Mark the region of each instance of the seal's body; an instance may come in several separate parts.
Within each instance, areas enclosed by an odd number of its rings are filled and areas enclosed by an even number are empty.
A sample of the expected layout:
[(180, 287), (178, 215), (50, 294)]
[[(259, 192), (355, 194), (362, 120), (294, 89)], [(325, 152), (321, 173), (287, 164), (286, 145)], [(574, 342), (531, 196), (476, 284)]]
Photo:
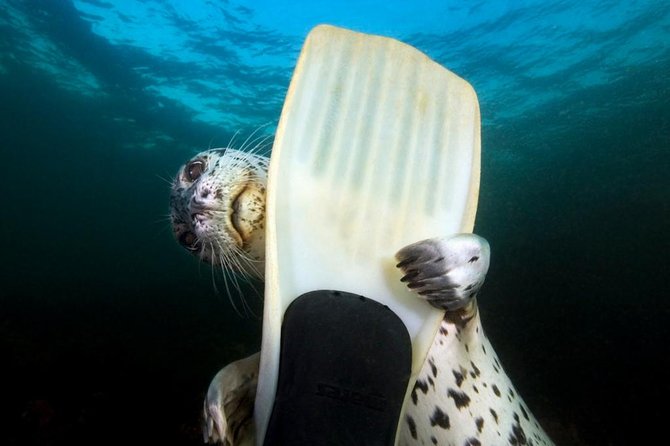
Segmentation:
[[(405, 274), (402, 281), (429, 304), (447, 311), (405, 408), (404, 419), (400, 420), (398, 445), (553, 445), (509, 380), (483, 330), (478, 312), (476, 297), (488, 270), (490, 253), (488, 243), (477, 235), (461, 234), (452, 237), (428, 239), (401, 249), (397, 254), (398, 266)], [(197, 155), (180, 170), (173, 184), (171, 199), (171, 215), (175, 236), (181, 245), (205, 261), (248, 276), (263, 277), (264, 261), (264, 200), (268, 161), (265, 157), (231, 149), (214, 149)], [(211, 383), (204, 405), (204, 440), (232, 445), (252, 444), (253, 440), (252, 418), (259, 358), (258, 354), (225, 366)]]

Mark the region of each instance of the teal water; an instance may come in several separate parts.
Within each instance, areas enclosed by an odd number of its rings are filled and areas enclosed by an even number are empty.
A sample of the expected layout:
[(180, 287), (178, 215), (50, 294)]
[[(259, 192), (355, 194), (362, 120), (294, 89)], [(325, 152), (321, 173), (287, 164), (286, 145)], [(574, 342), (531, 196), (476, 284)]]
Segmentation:
[(170, 179), (182, 162), (204, 147), (225, 145), (238, 129), (243, 138), (264, 123), (273, 131), (302, 41), (312, 25), (327, 23), (394, 37), (414, 45), (473, 84), (482, 108), (482, 185), (476, 231), (492, 243), (492, 267), (479, 301), (485, 327), (509, 375), (535, 414), (563, 444), (612, 445), (663, 443), (670, 389), (667, 378), (670, 312), (668, 274), (670, 211), (670, 6), (664, 1), (381, 2), (91, 1), (4, 1), (0, 6), (0, 126), (4, 190), (1, 207), (0, 338), (0, 444), (112, 444), (151, 443), (200, 444), (199, 413), (205, 389), (217, 368), (259, 348), (260, 320), (237, 316), (221, 288), (220, 275), (186, 255), (173, 240), (166, 217)]

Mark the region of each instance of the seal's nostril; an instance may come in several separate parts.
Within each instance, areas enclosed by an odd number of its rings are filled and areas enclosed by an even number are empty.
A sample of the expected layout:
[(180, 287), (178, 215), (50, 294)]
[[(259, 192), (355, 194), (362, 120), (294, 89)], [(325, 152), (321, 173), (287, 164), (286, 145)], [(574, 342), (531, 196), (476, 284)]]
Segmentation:
[(191, 197), (191, 201), (190, 208), (193, 212), (196, 212), (202, 209), (205, 205), (203, 198), (201, 198), (197, 195), (195, 194)]

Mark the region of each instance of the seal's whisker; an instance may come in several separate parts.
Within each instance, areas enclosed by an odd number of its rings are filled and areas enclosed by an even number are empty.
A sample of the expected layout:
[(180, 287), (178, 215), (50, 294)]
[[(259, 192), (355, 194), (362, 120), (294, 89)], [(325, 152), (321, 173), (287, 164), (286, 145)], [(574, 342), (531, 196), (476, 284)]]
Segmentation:
[(261, 150), (262, 150), (270, 144), (270, 143), (265, 142), (269, 139), (274, 137), (274, 135), (272, 134), (268, 134), (253, 147), (247, 152), (252, 156), (257, 157), (261, 157), (266, 158), (265, 156), (260, 154)]
[(241, 268), (244, 268), (245, 276), (258, 278), (263, 277), (259, 270), (257, 266), (260, 262), (250, 258), (246, 254), (244, 257), (240, 256), (240, 260), (243, 261), (244, 265), (240, 265)]
[(259, 264), (263, 263), (263, 261), (252, 257), (250, 255), (243, 251), (238, 251), (240, 252), (236, 252), (236, 255), (240, 256), (255, 273), (256, 277), (260, 277), (260, 272), (257, 267)]
[[(229, 252), (229, 255), (233, 268), (234, 271), (239, 271), (240, 273), (245, 274), (245, 270), (241, 262), (241, 260), (238, 256), (232, 255)], [(235, 278), (235, 284), (239, 292), (239, 284), (236, 279), (237, 279), (236, 276), (232, 276)]]
[(170, 225), (166, 225), (164, 221), (156, 221), (152, 223), (155, 224), (160, 224), (159, 230), (154, 232), (152, 235), (152, 240), (156, 240), (160, 238), (158, 237), (163, 237), (165, 232), (172, 232)]
[(244, 298), (242, 294), (242, 290), (239, 282), (239, 278), (235, 271), (229, 271), (231, 280), (237, 294), (244, 302)]
[[(231, 291), (229, 285), (229, 281), (232, 282), (234, 277), (231, 273), (227, 268), (222, 268), (224, 284), (228, 298), (235, 312), (240, 316), (243, 316), (236, 304), (234, 299), (234, 295)], [(219, 261), (222, 265), (226, 264), (226, 259), (219, 256)], [(213, 244), (212, 245), (212, 252), (215, 252)], [(237, 285), (236, 287), (239, 294), (239, 288)]]
[[(246, 270), (242, 266), (241, 261), (245, 261), (247, 264), (253, 268), (255, 273), (259, 274), (258, 270), (255, 266), (255, 264), (262, 263), (262, 260), (256, 259), (246, 252), (241, 248), (237, 246), (233, 246), (232, 249), (233, 253), (232, 257), (239, 263), (235, 264), (242, 270)], [(256, 276), (260, 278), (260, 275)]]
[(229, 266), (225, 269), (230, 275), (231, 281), (235, 287), (237, 291), (241, 293), (241, 291), (237, 277), (236, 271), (245, 272), (241, 264), (240, 259), (236, 256), (234, 250), (232, 253), (225, 249), (221, 245), (217, 240), (217, 244), (219, 248), (219, 251), (223, 257), (222, 261), (222, 267)]
[(258, 141), (262, 140), (268, 137), (267, 136), (267, 135), (262, 134), (247, 142), (248, 143), (239, 149), (239, 150), (244, 152), (247, 154), (253, 154), (252, 150), (257, 146)]
[[(253, 309), (246, 299), (243, 297), (242, 301), (245, 307), (247, 315), (250, 315), (254, 317), (258, 317), (258, 316)], [(254, 290), (254, 292), (256, 292), (255, 288), (251, 282), (247, 282)]]
[(248, 143), (250, 140), (254, 135), (256, 133), (260, 130), (260, 127), (255, 130), (247, 137), (238, 150), (241, 151), (245, 151), (245, 147), (246, 148)]
[(240, 129), (238, 129), (233, 135), (230, 140), (226, 146), (226, 148), (232, 148), (234, 143), (235, 139), (240, 132)]
[(217, 137), (213, 136), (210, 140), (208, 147), (208, 150), (211, 150), (215, 139)]
[(165, 178), (161, 175), (157, 174), (155, 174), (155, 176), (172, 187), (173, 183), (173, 181)]
[(162, 224), (166, 222), (172, 222), (172, 216), (170, 215), (163, 215), (158, 219), (153, 221), (152, 223), (155, 224)]
[(261, 135), (252, 140), (247, 147), (251, 147), (244, 152), (253, 157), (260, 156), (259, 153), (260, 149), (264, 147), (267, 140), (274, 136), (271, 134), (266, 135)]
[[(213, 287), (216, 294), (219, 294), (218, 289), (215, 278), (214, 269), (214, 262), (210, 262), (211, 267), (210, 267), (212, 282)], [(212, 256), (214, 252), (213, 250), (213, 247), (210, 242), (210, 249), (212, 249)]]
[(268, 126), (271, 122), (267, 122), (267, 123), (261, 125), (254, 130), (247, 138), (243, 143), (240, 148), (239, 151), (244, 151), (247, 146), (247, 144), (254, 135), (262, 129)]

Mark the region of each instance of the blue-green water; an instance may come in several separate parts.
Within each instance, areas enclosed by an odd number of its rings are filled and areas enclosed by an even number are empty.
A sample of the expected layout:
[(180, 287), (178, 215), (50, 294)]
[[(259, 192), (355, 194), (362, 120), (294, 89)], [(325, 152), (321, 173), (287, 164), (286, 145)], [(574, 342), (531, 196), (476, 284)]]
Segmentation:
[(328, 2), (144, 1), (3, 1), (0, 5), (0, 119), (2, 162), (0, 318), (0, 444), (103, 444), (160, 443), (199, 444), (199, 412), (206, 385), (219, 367), (259, 348), (260, 321), (236, 316), (225, 294), (214, 290), (212, 272), (187, 255), (172, 240), (167, 219), (168, 183), (182, 162), (204, 147), (225, 145), (238, 129), (244, 137), (262, 124), (276, 123), (302, 40), (313, 25), (325, 23), (396, 37), (415, 46), (474, 85), (482, 108), (482, 185), (476, 231), (491, 241), (492, 265), (480, 302), (484, 325), (513, 381), (541, 422), (567, 444), (627, 445), (662, 439), (667, 430), (669, 313), (670, 141), (670, 5), (664, 0), (634, 1)]

